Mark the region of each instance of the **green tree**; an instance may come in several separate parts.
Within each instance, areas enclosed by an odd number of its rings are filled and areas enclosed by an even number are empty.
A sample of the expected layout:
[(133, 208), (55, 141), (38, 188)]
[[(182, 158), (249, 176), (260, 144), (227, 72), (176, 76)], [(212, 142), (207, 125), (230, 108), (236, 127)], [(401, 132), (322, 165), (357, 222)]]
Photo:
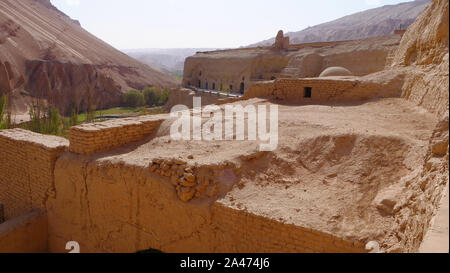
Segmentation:
[(160, 96), (159, 99), (159, 105), (163, 105), (167, 103), (169, 94), (169, 91), (168, 90), (164, 90)]
[(156, 88), (154, 87), (146, 87), (143, 91), (144, 98), (145, 100), (145, 104), (151, 107), (154, 105), (157, 105), (159, 101), (159, 98), (156, 92)]
[(141, 91), (135, 90), (131, 90), (129, 91), (123, 95), (123, 102), (124, 106), (134, 108), (141, 106), (145, 104), (145, 100), (144, 96)]

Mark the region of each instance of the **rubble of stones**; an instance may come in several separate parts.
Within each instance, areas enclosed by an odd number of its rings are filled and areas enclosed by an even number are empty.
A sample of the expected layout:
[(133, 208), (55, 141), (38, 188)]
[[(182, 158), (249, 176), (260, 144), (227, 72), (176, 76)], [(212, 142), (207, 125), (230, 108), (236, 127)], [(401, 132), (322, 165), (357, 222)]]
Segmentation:
[(218, 182), (212, 177), (197, 174), (197, 167), (188, 165), (185, 161), (178, 159), (167, 160), (163, 159), (154, 159), (149, 165), (150, 171), (158, 175), (169, 178), (172, 184), (175, 188), (179, 199), (184, 202), (188, 202), (194, 199), (197, 199), (205, 197), (211, 198), (216, 196), (218, 192)]

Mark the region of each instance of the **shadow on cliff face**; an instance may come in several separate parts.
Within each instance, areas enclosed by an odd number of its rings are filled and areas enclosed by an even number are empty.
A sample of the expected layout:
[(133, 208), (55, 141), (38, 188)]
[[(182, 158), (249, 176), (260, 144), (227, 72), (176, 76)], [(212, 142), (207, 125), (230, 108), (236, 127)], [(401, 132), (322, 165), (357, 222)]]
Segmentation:
[(98, 108), (107, 108), (117, 106), (120, 104), (122, 96), (121, 87), (115, 83), (112, 79), (106, 76), (93, 65), (85, 64), (80, 65), (51, 61), (26, 61), (26, 74), (28, 81), (25, 88), (35, 97), (47, 98), (50, 103), (58, 108), (63, 113), (69, 113), (73, 109), (69, 109), (71, 104), (81, 111), (87, 110), (90, 105), (94, 105)]

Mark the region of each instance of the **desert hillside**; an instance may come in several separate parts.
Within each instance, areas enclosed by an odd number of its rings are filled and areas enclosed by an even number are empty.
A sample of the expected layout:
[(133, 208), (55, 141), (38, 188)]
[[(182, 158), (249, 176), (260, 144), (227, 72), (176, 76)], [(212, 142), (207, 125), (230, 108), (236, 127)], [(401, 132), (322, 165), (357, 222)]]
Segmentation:
[(200, 51), (206, 51), (217, 50), (214, 48), (174, 48), (172, 49), (133, 49), (123, 50), (126, 54), (138, 60), (143, 63), (151, 66), (157, 69), (166, 74), (171, 75), (182, 76), (184, 67), (184, 63), (186, 58), (195, 54)]
[[(333, 41), (352, 40), (387, 35), (391, 34), (395, 30), (400, 28), (405, 29), (415, 21), (415, 20), (429, 4), (430, 0), (417, 0), (410, 2), (403, 3), (396, 5), (388, 5), (378, 8), (372, 9), (346, 16), (336, 20), (318, 25), (296, 32), (287, 33), (291, 40), (291, 43), (299, 44), (300, 43)], [(267, 46), (273, 44), (274, 38), (250, 45), (250, 47), (255, 46)]]
[(24, 94), (23, 90), (35, 97), (44, 97), (59, 107), (61, 111), (68, 111), (69, 105), (75, 105), (80, 109), (85, 108), (87, 104), (93, 104), (99, 107), (116, 106), (120, 101), (121, 93), (133, 88), (142, 88), (146, 86), (157, 85), (168, 87), (176, 84), (175, 80), (152, 68), (139, 62), (114, 48), (97, 38), (82, 28), (79, 23), (58, 10), (47, 0), (1, 0), (0, 8), (0, 93), (12, 93), (14, 98), (13, 107), (16, 112), (26, 111)]

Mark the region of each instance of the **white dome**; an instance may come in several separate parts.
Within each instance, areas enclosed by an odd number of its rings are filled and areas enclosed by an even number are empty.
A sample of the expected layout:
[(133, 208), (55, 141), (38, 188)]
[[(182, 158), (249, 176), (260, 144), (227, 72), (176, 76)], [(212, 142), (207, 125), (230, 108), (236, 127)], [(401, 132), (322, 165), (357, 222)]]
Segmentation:
[(353, 74), (347, 69), (343, 67), (328, 67), (321, 73), (319, 77), (339, 76), (352, 76)]

